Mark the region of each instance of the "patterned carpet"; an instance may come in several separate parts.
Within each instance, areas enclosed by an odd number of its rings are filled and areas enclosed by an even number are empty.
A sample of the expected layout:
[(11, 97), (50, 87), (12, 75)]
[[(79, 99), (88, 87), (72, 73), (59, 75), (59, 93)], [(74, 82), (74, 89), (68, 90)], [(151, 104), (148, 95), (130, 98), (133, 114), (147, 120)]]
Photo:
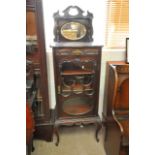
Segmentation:
[(55, 146), (56, 137), (55, 139), (55, 136), (53, 142), (47, 142), (39, 140), (34, 140), (34, 144), (35, 150), (31, 155), (106, 155), (104, 150), (103, 137), (103, 131), (101, 130), (100, 129), (99, 136), (100, 141), (98, 142), (96, 141), (95, 136), (95, 127), (93, 126), (86, 126), (82, 128), (78, 126), (73, 126), (75, 127), (64, 127), (60, 129), (60, 142), (58, 146)]

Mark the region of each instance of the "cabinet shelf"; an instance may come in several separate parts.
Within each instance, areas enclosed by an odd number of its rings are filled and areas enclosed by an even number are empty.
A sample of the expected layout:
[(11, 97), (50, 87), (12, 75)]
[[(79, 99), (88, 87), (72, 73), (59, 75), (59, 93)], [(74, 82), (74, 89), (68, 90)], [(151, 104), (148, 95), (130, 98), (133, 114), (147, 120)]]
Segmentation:
[(78, 97), (74, 98), (71, 98), (63, 102), (63, 108), (64, 112), (70, 115), (83, 115), (88, 113), (93, 110), (94, 105), (94, 103), (93, 105), (94, 101), (89, 99), (90, 98), (82, 97)]
[(95, 92), (93, 91), (95, 90), (87, 90), (79, 91), (81, 90), (77, 90), (73, 91), (64, 91), (60, 94), (64, 97), (70, 97), (74, 94), (75, 95), (79, 95), (77, 94), (81, 95), (84, 95), (88, 97), (89, 96), (93, 96)]
[(65, 89), (61, 91), (64, 92), (80, 92), (93, 91), (93, 89), (87, 89), (81, 90), (77, 89), (73, 90)]
[(83, 86), (82, 84), (80, 85), (81, 84), (76, 84), (76, 85), (69, 87), (62, 87), (62, 92), (79, 92), (90, 91), (94, 90), (92, 88)]
[(89, 70), (69, 70), (61, 72), (61, 75), (88, 75), (95, 74), (95, 71)]
[[(94, 89), (93, 88), (89, 86), (85, 86), (81, 84), (75, 84), (75, 85), (68, 87), (63, 86), (62, 89), (62, 94), (66, 93), (69, 93), (71, 96), (71, 93), (78, 94), (84, 93), (92, 95), (94, 94)], [(69, 96), (67, 94), (65, 95)]]

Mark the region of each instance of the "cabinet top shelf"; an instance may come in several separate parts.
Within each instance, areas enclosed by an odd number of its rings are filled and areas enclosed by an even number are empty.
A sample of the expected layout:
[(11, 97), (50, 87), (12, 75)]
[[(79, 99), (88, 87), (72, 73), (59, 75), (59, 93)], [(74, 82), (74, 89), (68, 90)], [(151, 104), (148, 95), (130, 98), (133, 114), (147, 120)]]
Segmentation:
[(61, 75), (90, 75), (96, 73), (92, 70), (69, 70), (61, 72)]
[(76, 47), (74, 48), (79, 47), (101, 47), (99, 48), (103, 47), (103, 45), (96, 43), (92, 42), (88, 43), (82, 42), (67, 42), (63, 43), (53, 43), (49, 46), (52, 48), (54, 47), (55, 48), (59, 47), (57, 48), (64, 47)]

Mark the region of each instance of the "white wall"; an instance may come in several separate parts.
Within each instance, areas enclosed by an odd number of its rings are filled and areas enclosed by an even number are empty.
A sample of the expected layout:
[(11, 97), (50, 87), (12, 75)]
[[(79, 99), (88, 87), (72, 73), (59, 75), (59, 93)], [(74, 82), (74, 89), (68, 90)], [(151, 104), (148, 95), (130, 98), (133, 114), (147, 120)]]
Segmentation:
[(101, 69), (100, 84), (100, 88), (99, 103), (99, 115), (102, 116), (101, 114), (102, 114), (103, 109), (104, 93), (105, 82), (106, 74), (106, 62), (109, 61), (121, 61), (125, 60), (125, 54), (124, 50), (120, 49), (112, 50), (105, 49), (103, 48), (102, 52), (101, 65)]
[[(57, 0), (53, 2), (52, 0), (43, 0), (43, 4), (44, 22), (45, 35), (46, 45), (47, 59), (48, 77), (49, 93), (51, 109), (55, 107), (55, 92), (54, 88), (55, 88), (54, 84), (53, 63), (52, 50), (50, 47), (51, 44), (53, 44), (53, 38), (54, 38), (53, 34), (54, 22), (53, 17), (53, 13), (59, 10), (61, 11), (63, 10), (70, 5), (75, 5), (79, 6), (82, 10), (87, 11), (87, 10), (93, 13), (94, 17), (93, 22), (94, 35), (93, 36), (94, 40), (97, 44), (104, 45), (105, 35), (105, 30), (106, 22), (105, 24), (106, 14), (106, 0), (93, 0), (89, 1), (85, 0)], [(99, 115), (101, 116), (102, 111), (103, 107), (104, 92), (105, 78), (105, 65), (106, 61), (111, 60), (124, 60), (125, 54), (124, 50), (116, 50), (110, 51), (106, 49), (103, 48), (102, 54), (101, 73), (100, 89), (99, 108)]]

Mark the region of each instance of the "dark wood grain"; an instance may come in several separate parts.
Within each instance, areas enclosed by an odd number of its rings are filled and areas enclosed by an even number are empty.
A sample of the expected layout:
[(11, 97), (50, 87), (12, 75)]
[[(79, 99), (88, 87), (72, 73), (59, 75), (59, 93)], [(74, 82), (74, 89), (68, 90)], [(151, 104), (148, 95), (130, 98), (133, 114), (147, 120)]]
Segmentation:
[(106, 134), (105, 137), (105, 147), (107, 155), (128, 155), (129, 153), (129, 66), (126, 62), (122, 62), (112, 61), (111, 62), (107, 62), (107, 73), (106, 82), (107, 82), (105, 92), (104, 109), (105, 107), (103, 114), (103, 124), (105, 127)]
[(34, 77), (36, 93), (36, 97), (35, 102), (32, 107), (34, 113), (34, 117), (36, 126), (35, 138), (46, 139), (44, 140), (50, 139), (46, 137), (51, 137), (52, 130), (51, 129), (52, 127), (49, 102), (48, 89), (47, 73), (46, 54), (45, 44), (44, 31), (44, 21), (43, 16), (42, 1), (40, 0), (27, 0), (26, 3), (26, 14), (27, 16), (26, 21), (27, 31), (26, 35), (32, 37), (36, 36), (37, 42), (37, 48), (35, 52), (26, 54), (26, 59), (31, 61), (33, 63), (34, 73)]

